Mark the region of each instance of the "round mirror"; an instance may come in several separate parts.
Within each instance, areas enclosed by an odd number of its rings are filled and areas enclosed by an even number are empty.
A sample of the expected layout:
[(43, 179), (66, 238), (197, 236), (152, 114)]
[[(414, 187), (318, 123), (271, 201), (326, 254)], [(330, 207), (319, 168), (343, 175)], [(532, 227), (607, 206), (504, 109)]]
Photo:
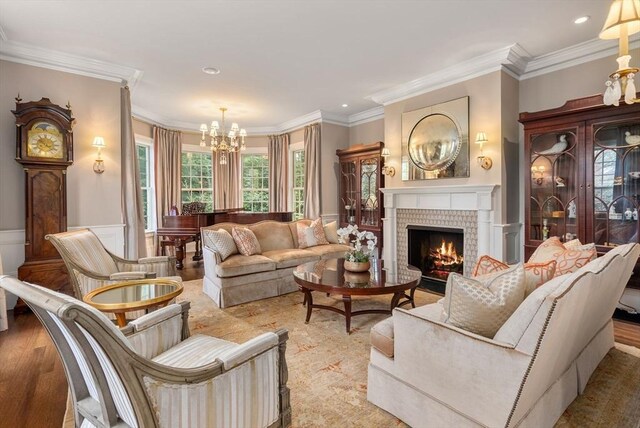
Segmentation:
[(461, 148), (461, 137), (458, 128), (451, 118), (442, 114), (432, 114), (421, 119), (414, 127), (409, 135), (408, 144), (408, 153), (411, 160), (417, 167), (427, 171), (437, 171), (445, 169), (451, 165), (455, 160), (459, 153)]

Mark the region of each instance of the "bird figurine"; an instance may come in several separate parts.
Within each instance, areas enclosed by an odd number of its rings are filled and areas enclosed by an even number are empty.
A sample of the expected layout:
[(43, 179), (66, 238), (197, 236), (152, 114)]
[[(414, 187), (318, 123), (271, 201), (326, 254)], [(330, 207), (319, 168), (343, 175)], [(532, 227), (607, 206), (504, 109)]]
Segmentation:
[(557, 187), (565, 187), (565, 181), (562, 177), (556, 176), (554, 180), (555, 180), (556, 186)]
[(628, 131), (626, 132), (625, 133), (625, 140), (628, 145), (636, 145), (640, 144), (640, 135), (630, 135), (632, 134)]
[(558, 154), (562, 152), (567, 148), (568, 144), (565, 134), (559, 136), (559, 141), (550, 148), (546, 150), (539, 152), (539, 154), (544, 155)]

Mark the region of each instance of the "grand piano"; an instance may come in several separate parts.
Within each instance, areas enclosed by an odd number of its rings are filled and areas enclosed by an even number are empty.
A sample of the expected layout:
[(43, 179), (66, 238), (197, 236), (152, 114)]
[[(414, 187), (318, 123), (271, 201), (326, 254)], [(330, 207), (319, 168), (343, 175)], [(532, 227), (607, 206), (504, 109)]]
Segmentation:
[(165, 215), (162, 219), (162, 227), (158, 228), (157, 235), (159, 240), (157, 248), (160, 253), (167, 244), (174, 246), (176, 255), (176, 269), (182, 269), (184, 265), (185, 247), (188, 242), (196, 242), (196, 251), (193, 257), (194, 261), (202, 260), (202, 252), (200, 234), (200, 228), (225, 222), (231, 222), (241, 224), (249, 224), (265, 220), (286, 221), (292, 221), (292, 212), (271, 212), (267, 213), (251, 212), (245, 212), (240, 208), (215, 210), (211, 212), (186, 215)]

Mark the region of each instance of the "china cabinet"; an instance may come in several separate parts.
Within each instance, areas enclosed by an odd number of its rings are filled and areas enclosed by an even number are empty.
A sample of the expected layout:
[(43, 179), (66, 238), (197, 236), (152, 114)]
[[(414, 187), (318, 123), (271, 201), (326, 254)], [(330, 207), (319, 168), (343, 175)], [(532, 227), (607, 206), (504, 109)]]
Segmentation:
[(347, 149), (337, 150), (336, 154), (339, 159), (339, 191), (338, 195), (339, 217), (339, 226), (344, 227), (350, 224), (357, 225), (359, 229), (373, 232), (377, 237), (379, 250), (382, 248), (382, 215), (384, 211), (382, 195), (380, 190), (384, 185), (384, 175), (382, 174), (383, 160), (381, 153), (384, 145), (381, 141), (370, 144), (353, 146)]
[[(640, 242), (638, 214), (640, 207), (640, 104), (630, 105), (623, 104), (617, 107), (602, 105), (602, 95), (569, 101), (563, 107), (534, 113), (520, 113), (520, 122), (524, 124), (525, 138), (525, 256), (527, 260), (538, 245), (549, 236), (559, 236), (563, 242), (577, 238), (584, 243), (595, 243), (599, 254), (603, 254), (615, 246), (630, 242)], [(629, 287), (640, 288), (640, 277), (637, 273), (632, 276)]]

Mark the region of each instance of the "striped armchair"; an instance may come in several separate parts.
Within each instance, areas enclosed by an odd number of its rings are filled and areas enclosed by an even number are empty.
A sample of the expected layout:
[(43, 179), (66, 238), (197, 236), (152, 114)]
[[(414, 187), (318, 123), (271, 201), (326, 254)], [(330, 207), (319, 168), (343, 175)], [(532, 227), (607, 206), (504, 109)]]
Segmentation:
[(122, 259), (106, 250), (96, 235), (88, 229), (81, 229), (73, 231), (46, 235), (46, 239), (50, 241), (56, 248), (65, 262), (76, 297), (80, 299), (94, 289), (120, 281), (129, 280), (162, 277), (170, 277), (175, 280), (181, 282), (181, 278), (176, 276), (175, 263), (175, 258), (166, 256), (148, 257), (134, 261)]
[(76, 427), (192, 427), (197, 428), (288, 427), (291, 421), (285, 352), (288, 335), (286, 330), (262, 334), (242, 344), (238, 344), (204, 335), (190, 336), (187, 323), (189, 303), (173, 304), (137, 319), (119, 330), (102, 313), (74, 298), (9, 277), (0, 277), (0, 287), (22, 298), (38, 316), (55, 343), (64, 365), (72, 397)]

